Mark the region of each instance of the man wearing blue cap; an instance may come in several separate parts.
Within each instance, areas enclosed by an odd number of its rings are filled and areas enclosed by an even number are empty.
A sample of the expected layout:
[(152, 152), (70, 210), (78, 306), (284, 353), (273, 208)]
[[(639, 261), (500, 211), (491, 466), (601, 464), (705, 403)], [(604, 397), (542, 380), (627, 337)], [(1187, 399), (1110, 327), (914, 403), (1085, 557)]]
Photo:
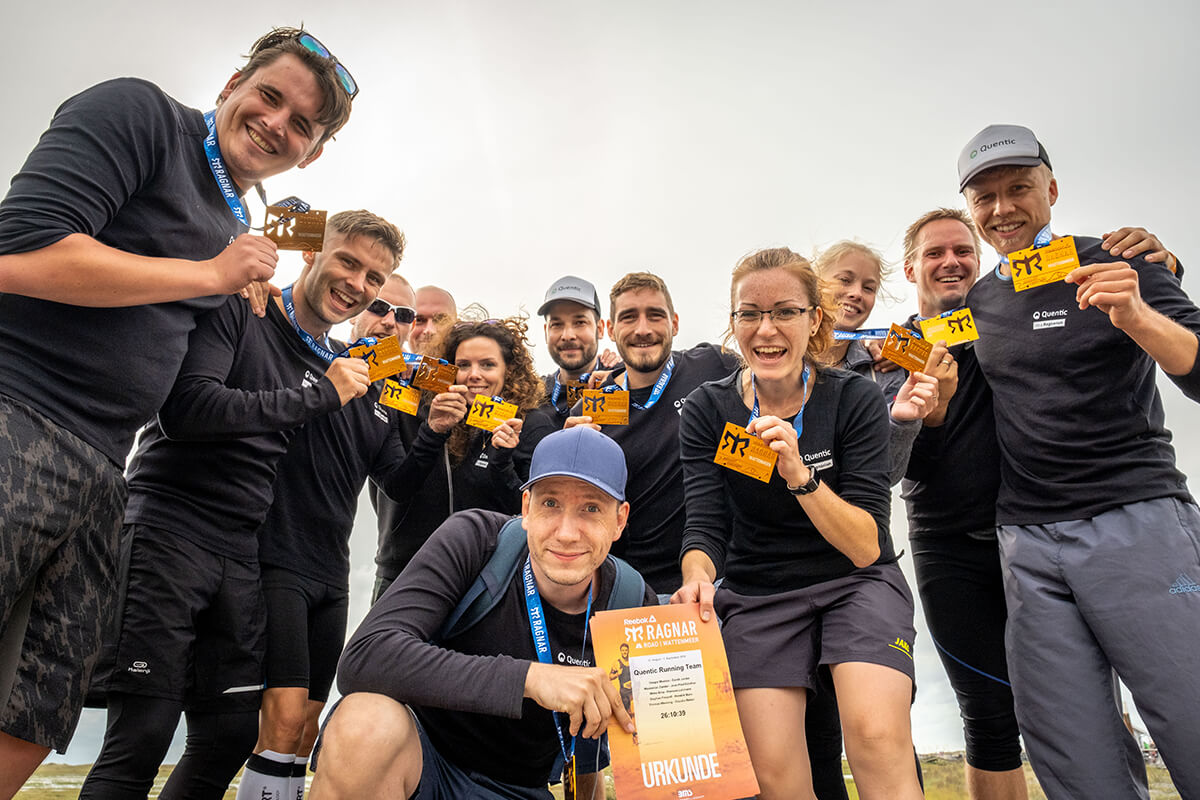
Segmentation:
[[(373, 608), (350, 641), (339, 663), (338, 684), (344, 698), (325, 723), (311, 798), (407, 797), (547, 798), (546, 785), (559, 758), (579, 764), (578, 772), (593, 776), (606, 766), (593, 740), (602, 735), (612, 715), (630, 732), (634, 728), (605, 669), (596, 667), (586, 627), (592, 611), (656, 602), (643, 580), (635, 580), (636, 598), (626, 589), (631, 569), (608, 556), (611, 545), (622, 533), (630, 508), (625, 499), (626, 463), (619, 445), (591, 428), (579, 427), (550, 434), (535, 448), (519, 519), (480, 509), (454, 514), (438, 529)], [(515, 536), (519, 541), (511, 573), (488, 588), (492, 602), (474, 615), (462, 600), (477, 589)], [(595, 777), (581, 783), (579, 797), (592, 797)]]
[[(1176, 276), (1124, 251), (1118, 262), (1097, 238), (1073, 237), (1078, 263), (1042, 247), (1067, 245), (1050, 230), (1051, 210), (1060, 193), (1045, 149), (1029, 128), (996, 124), (983, 130), (964, 148), (958, 162), (961, 189), (978, 232), (1000, 255), (1001, 263), (974, 286), (967, 297), (980, 337), (973, 348), (993, 394), (1002, 471), (996, 512), (1008, 614), (1008, 664), (1019, 724), (1035, 771), (1048, 798), (1148, 797), (1143, 760), (1113, 701), (1113, 670), (1126, 682), (1182, 796), (1200, 796), (1200, 670), (1196, 670), (1200, 622), (1200, 513), (1177, 466), (1154, 377), (1159, 366), (1190, 398), (1200, 399), (1200, 311), (1185, 295)], [(1015, 277), (1031, 276), (1061, 261), (1075, 265), (1060, 279), (1016, 290)]]

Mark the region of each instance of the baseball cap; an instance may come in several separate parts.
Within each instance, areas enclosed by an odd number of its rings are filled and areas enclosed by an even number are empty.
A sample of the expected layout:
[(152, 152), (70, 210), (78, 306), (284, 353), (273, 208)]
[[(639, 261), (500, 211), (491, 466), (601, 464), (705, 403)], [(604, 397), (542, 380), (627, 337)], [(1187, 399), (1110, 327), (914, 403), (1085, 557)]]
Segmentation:
[(599, 296), (593, 284), (586, 280), (575, 276), (567, 275), (556, 280), (546, 292), (543, 304), (539, 308), (537, 312), (538, 316), (545, 316), (551, 304), (558, 301), (569, 301), (577, 303), (593, 310), (599, 318), (603, 316), (600, 306)]
[(536, 445), (532, 458), (528, 480), (521, 488), (522, 492), (538, 481), (550, 477), (570, 477), (589, 483), (619, 501), (624, 502), (627, 469), (624, 453), (615, 441), (590, 427), (581, 425), (549, 434)]
[(958, 161), (958, 172), (961, 192), (973, 177), (987, 169), (1001, 165), (1024, 166), (1035, 166), (1041, 162), (1051, 169), (1051, 164), (1045, 149), (1030, 129), (1015, 125), (989, 125), (971, 139), (961, 152)]

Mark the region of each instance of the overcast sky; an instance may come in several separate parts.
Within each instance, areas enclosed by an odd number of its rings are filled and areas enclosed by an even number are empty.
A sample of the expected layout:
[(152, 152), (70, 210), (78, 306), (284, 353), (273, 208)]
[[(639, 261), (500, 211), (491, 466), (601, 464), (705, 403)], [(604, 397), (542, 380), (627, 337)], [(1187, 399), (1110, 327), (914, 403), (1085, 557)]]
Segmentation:
[[(1091, 3), (949, 2), (807, 4), (792, 2), (427, 2), (153, 3), (68, 3), (21, 3), (5, 9), (7, 44), (0, 53), (8, 112), (0, 133), (0, 175), (14, 174), (63, 99), (103, 79), (127, 75), (148, 78), (188, 105), (207, 110), (253, 40), (273, 25), (303, 23), (342, 59), (362, 87), (351, 122), (312, 167), (267, 182), (271, 199), (297, 193), (319, 209), (368, 208), (402, 226), (410, 242), (401, 270), (416, 286), (433, 282), (452, 290), (461, 305), (478, 300), (495, 316), (536, 309), (547, 285), (562, 273), (583, 275), (605, 290), (628, 270), (650, 269), (668, 280), (681, 318), (678, 346), (719, 338), (728, 311), (728, 274), (740, 255), (760, 247), (786, 245), (805, 254), (844, 237), (869, 242), (898, 262), (903, 229), (935, 205), (960, 205), (954, 163), (963, 144), (987, 123), (1022, 123), (1035, 129), (1051, 156), (1061, 191), (1053, 222), (1057, 233), (1098, 234), (1121, 225), (1144, 225), (1159, 234), (1187, 265), (1200, 264), (1195, 195), (1200, 173), (1195, 147), (1200, 69), (1192, 51), (1200, 14), (1194, 2)], [(912, 716), (919, 751), (962, 748), (957, 709), (918, 612), (918, 697)], [(1183, 471), (1200, 476), (1200, 413), (1169, 383), (1162, 385)], [(366, 610), (373, 570), (374, 518), (364, 501), (353, 541), (351, 629)], [(92, 761), (103, 731), (102, 714), (89, 711), (64, 761)], [(889, 286), (900, 300), (877, 308), (872, 323), (901, 319), (913, 310), (913, 299), (899, 274)], [(898, 548), (906, 546), (902, 504), (896, 497), (892, 522)], [(295, 276), (300, 257), (287, 253), (280, 277)]]

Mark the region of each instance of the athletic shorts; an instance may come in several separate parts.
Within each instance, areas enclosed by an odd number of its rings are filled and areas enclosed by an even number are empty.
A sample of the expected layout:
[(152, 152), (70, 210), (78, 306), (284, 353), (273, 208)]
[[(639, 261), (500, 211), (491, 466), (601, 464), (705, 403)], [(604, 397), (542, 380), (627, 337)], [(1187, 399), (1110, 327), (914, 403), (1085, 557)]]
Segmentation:
[(890, 667), (914, 679), (914, 666), (912, 657), (914, 604), (900, 567), (894, 563), (861, 568), (850, 575), (792, 591), (760, 596), (738, 594), (722, 586), (715, 595), (715, 609), (723, 624), (722, 630), (734, 688), (770, 688), (801, 687), (816, 691), (818, 665), (852, 662), (866, 662)]
[(127, 526), (132, 534), (128, 585), (109, 690), (183, 701), (186, 710), (221, 712), (257, 708), (261, 700), (266, 617), (257, 561), (247, 562), (222, 556), (165, 530), (135, 523)]
[[(442, 757), (427, 736), (421, 723), (409, 708), (405, 707), (417, 729), (422, 753), (422, 770), (420, 782), (416, 790), (407, 800), (552, 800), (553, 796), (546, 787), (526, 787), (496, 781), (481, 774), (467, 771)], [(311, 761), (312, 771), (320, 770), (319, 759), (324, 727), (337, 711), (338, 706), (335, 702), (322, 725), (321, 735), (315, 745)], [(388, 800), (403, 800), (400, 798), (388, 798)]]
[(348, 608), (348, 591), (276, 566), (262, 565), (262, 584), (267, 612), (265, 688), (307, 687), (310, 700), (322, 702), (327, 701), (345, 639)]
[[(0, 645), (6, 651), (0, 661), (16, 665), (16, 672), (0, 677), (0, 687), (11, 681), (12, 691), (0, 712), (0, 732), (64, 752), (75, 729), (100, 648), (101, 639), (112, 618), (117, 601), (117, 548), (127, 489), (120, 469), (98, 450), (26, 406), (0, 394), (0, 631), (5, 632)], [(29, 609), (27, 622), (23, 623), (25, 607)]]

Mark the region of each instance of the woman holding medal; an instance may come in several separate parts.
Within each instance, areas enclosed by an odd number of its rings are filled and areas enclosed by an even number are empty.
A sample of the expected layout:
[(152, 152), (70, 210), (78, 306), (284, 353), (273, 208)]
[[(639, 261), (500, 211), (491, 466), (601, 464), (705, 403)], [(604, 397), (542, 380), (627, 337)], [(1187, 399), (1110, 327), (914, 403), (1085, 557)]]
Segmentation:
[[(825, 284), (837, 309), (833, 324), (834, 340), (818, 357), (821, 363), (845, 369), (868, 378), (875, 382), (889, 406), (889, 481), (893, 486), (900, 481), (906, 470), (913, 442), (921, 429), (921, 420), (937, 406), (938, 384), (934, 378), (918, 374), (911, 375), (898, 367), (884, 372), (875, 368), (875, 357), (866, 342), (883, 338), (887, 330), (860, 331), (874, 309), (876, 300), (888, 275), (888, 269), (879, 251), (858, 242), (843, 240), (832, 245), (818, 255), (813, 264), (815, 271)], [(931, 355), (932, 363), (938, 364), (949, 350), (943, 345), (937, 345)], [(915, 391), (928, 401), (918, 406), (905, 402)], [(897, 396), (901, 397), (902, 403), (893, 403)]]
[[(817, 358), (831, 342), (834, 308), (825, 304), (817, 274), (803, 257), (780, 247), (744, 257), (732, 273), (730, 334), (737, 342), (746, 366), (730, 377), (706, 384), (691, 394), (682, 411), (680, 435), (687, 507), (682, 563), (684, 582), (671, 601), (700, 603), (702, 619), (720, 614), (741, 721), (763, 799), (814, 797), (805, 743), (804, 712), (820, 664), (830, 665), (852, 771), (863, 798), (919, 798), (921, 793), (913, 760), (909, 710), (913, 686), (913, 600), (897, 564), (888, 530), (889, 510), (887, 409), (879, 390), (861, 376), (820, 366)], [(750, 475), (754, 466), (730, 457), (752, 449), (737, 444), (748, 433), (759, 438), (777, 459), (767, 482)], [(720, 571), (726, 577), (714, 600), (713, 578)], [(918, 396), (905, 401), (920, 407), (926, 400)]]
[[(378, 599), (429, 536), (454, 512), (475, 508), (520, 514), (521, 486), (527, 477), (533, 448), (551, 428), (535, 425), (525, 428), (525, 417), (544, 402), (545, 388), (536, 372), (527, 346), (525, 321), (515, 316), (501, 320), (459, 321), (447, 332), (441, 346), (440, 358), (459, 367), (455, 384), (436, 396), (426, 391), (416, 416), (398, 414), (402, 436), (424, 479), (415, 480), (409, 502), (392, 502), (371, 487), (381, 530), (374, 601)], [(474, 396), (498, 397), (517, 406), (517, 415), (490, 432), (466, 423)]]

